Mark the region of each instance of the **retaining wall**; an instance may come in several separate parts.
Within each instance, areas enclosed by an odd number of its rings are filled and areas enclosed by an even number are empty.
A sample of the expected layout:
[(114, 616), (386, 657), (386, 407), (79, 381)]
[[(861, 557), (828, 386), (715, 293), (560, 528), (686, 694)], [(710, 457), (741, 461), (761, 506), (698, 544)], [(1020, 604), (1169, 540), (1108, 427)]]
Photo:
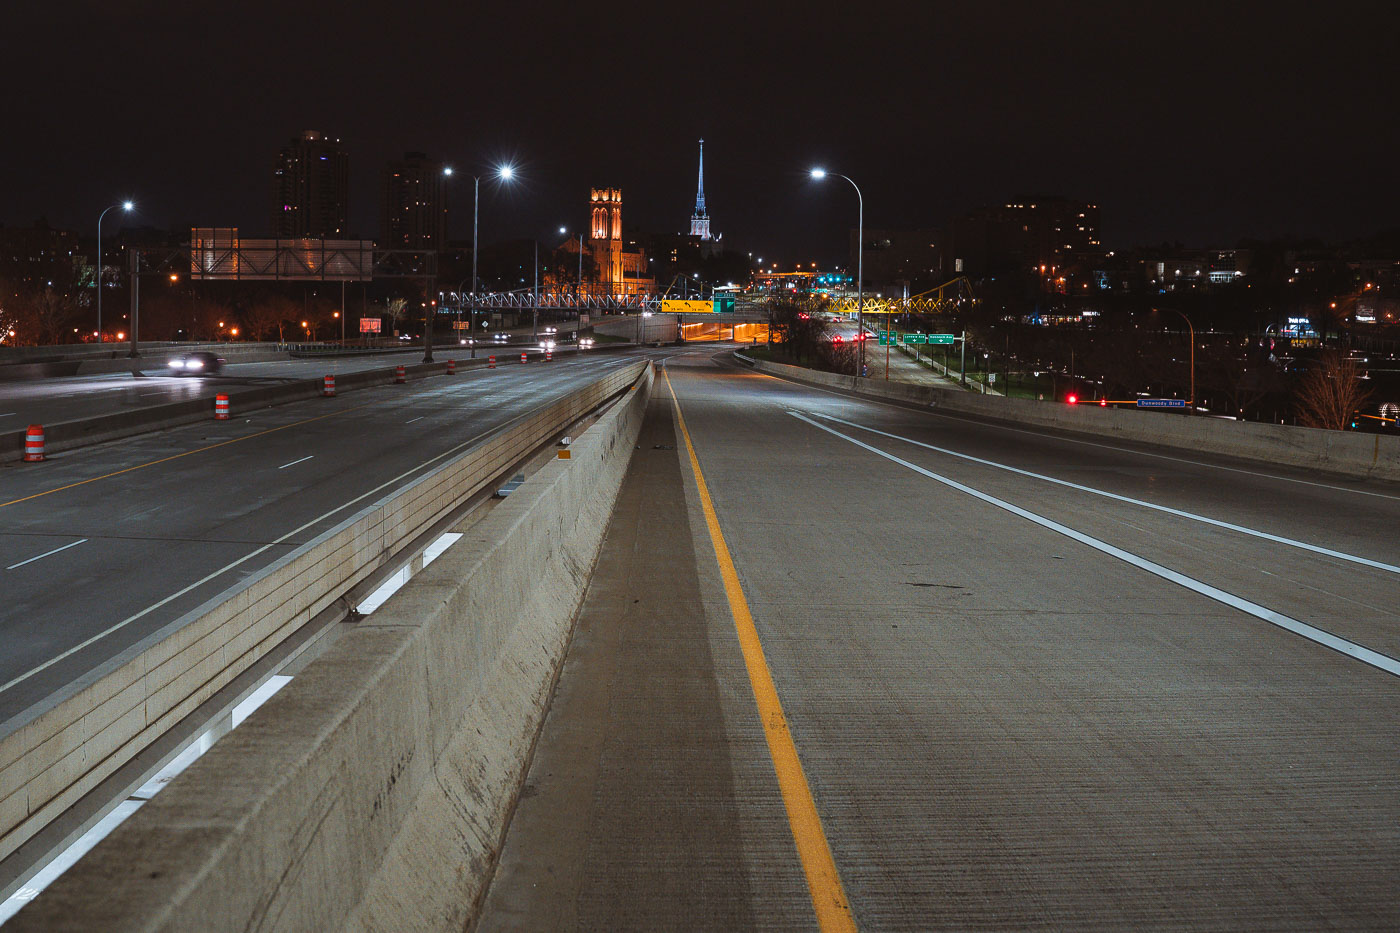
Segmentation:
[(480, 444), (395, 493), (371, 505), (277, 562), (153, 633), (44, 701), (0, 725), (0, 859), (5, 856), (349, 589), (390, 561), (401, 547), (527, 453), (630, 384), (648, 367), (640, 361), (617, 371), (488, 435)]
[(1121, 410), (1089, 404), (1072, 405), (977, 394), (953, 389), (826, 373), (802, 367), (753, 360), (739, 352), (735, 357), (762, 372), (814, 385), (845, 389), (869, 397), (901, 401), (954, 412), (1096, 436), (1136, 441), (1185, 450), (1215, 453), (1270, 463), (1317, 469), (1350, 476), (1400, 480), (1400, 437), (1201, 417), (1155, 411)]

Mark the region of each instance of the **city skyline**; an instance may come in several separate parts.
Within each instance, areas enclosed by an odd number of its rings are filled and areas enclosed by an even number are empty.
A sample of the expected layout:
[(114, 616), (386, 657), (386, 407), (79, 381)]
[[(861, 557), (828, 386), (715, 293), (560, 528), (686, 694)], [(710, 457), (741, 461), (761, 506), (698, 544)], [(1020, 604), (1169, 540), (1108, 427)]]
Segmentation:
[[(341, 139), (349, 155), (349, 233), (377, 235), (381, 167), (407, 150), (428, 152), (460, 172), (446, 187), (450, 240), (469, 237), (469, 176), (509, 160), (520, 170), (517, 184), (482, 190), (483, 240), (540, 235), (560, 225), (582, 226), (578, 192), (605, 182), (629, 191), (629, 218), (644, 230), (684, 232), (692, 212), (696, 138), (707, 139), (708, 208), (723, 220), (728, 244), (832, 261), (842, 256), (856, 206), (846, 197), (813, 189), (805, 172), (816, 163), (856, 177), (865, 191), (867, 224), (921, 229), (1029, 189), (1102, 203), (1104, 241), (1123, 246), (1172, 241), (1211, 246), (1289, 234), (1341, 241), (1395, 227), (1400, 194), (1381, 184), (1400, 131), (1384, 118), (1397, 93), (1384, 75), (1383, 31), (1301, 21), (1274, 4), (1174, 5), (1158, 17), (1091, 3), (1056, 12), (1025, 6), (1004, 16), (952, 8), (848, 13), (817, 5), (800, 18), (714, 7), (694, 25), (696, 44), (726, 51), (709, 76), (696, 83), (673, 61), (667, 22), (625, 20), (610, 41), (629, 52), (626, 131), (599, 116), (587, 92), (570, 93), (569, 76), (591, 68), (587, 42), (562, 39), (590, 34), (587, 10), (528, 19), (510, 10), (463, 12), (429, 6), (385, 22), (346, 10), (327, 20), (290, 10), (274, 34), (252, 16), (212, 28), (212, 14), (158, 2), (118, 13), (95, 8), (57, 31), (50, 11), (25, 9), (7, 14), (16, 28), (40, 37), (7, 57), (6, 79), (27, 88), (11, 119), (39, 144), (0, 151), (0, 177), (14, 179), (0, 221), (23, 226), (40, 217), (88, 236), (102, 206), (128, 196), (139, 202), (131, 221), (174, 230), (196, 224), (265, 225), (268, 153), (310, 126)], [(509, 41), (477, 48), (479, 88), (460, 81), (454, 35), (467, 27), (490, 36), (562, 37), (548, 59), (519, 61)], [(212, 95), (184, 74), (239, 73), (240, 94)], [(265, 74), (243, 68), (250, 47), (277, 65)], [(382, 69), (396, 48), (413, 48), (412, 67)], [(149, 104), (126, 105), (120, 88), (149, 88)], [(851, 63), (838, 74), (816, 63), (837, 52)]]

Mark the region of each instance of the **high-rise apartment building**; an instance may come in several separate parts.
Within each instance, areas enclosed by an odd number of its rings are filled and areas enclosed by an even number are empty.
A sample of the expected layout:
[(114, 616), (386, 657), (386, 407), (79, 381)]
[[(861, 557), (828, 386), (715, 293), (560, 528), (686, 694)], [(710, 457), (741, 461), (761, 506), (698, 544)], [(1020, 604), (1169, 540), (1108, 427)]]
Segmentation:
[(446, 243), (446, 207), (444, 199), (443, 164), (419, 152), (407, 152), (402, 159), (390, 162), (384, 171), (380, 246), (386, 248), (443, 249)]
[(271, 214), (271, 233), (279, 238), (342, 238), (347, 235), (348, 157), (340, 139), (307, 130), (281, 150), (274, 168)]

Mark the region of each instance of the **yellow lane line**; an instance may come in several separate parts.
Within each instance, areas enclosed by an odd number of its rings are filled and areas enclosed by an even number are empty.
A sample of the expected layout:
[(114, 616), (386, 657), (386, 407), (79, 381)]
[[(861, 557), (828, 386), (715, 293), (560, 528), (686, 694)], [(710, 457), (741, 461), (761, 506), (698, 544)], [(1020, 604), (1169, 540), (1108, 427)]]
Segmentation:
[(42, 492), (0, 503), (1, 508), (31, 500), (109, 478), (242, 441), (262, 436), (368, 407), (368, 404), (343, 409), (323, 415), (232, 439), (141, 464), (131, 467), (83, 480)]
[(678, 399), (668, 373), (663, 369), (685, 443), (703, 510), (770, 753), (819, 926), (824, 933), (857, 929), (770, 671), (757, 630), (720, 525)]

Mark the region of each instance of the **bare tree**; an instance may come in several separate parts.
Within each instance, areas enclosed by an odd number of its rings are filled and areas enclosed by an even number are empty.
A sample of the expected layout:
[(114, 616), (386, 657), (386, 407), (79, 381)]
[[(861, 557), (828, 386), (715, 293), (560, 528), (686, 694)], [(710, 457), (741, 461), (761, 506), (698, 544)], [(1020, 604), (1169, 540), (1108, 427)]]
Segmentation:
[(385, 315), (389, 320), (391, 334), (397, 335), (399, 322), (405, 312), (407, 305), (406, 299), (402, 298), (391, 298), (386, 300), (385, 307)]
[(1300, 380), (1295, 391), (1295, 405), (1300, 421), (1306, 426), (1336, 430), (1347, 428), (1353, 413), (1369, 398), (1370, 390), (1360, 382), (1361, 370), (1354, 360), (1345, 357), (1337, 351), (1326, 351)]

